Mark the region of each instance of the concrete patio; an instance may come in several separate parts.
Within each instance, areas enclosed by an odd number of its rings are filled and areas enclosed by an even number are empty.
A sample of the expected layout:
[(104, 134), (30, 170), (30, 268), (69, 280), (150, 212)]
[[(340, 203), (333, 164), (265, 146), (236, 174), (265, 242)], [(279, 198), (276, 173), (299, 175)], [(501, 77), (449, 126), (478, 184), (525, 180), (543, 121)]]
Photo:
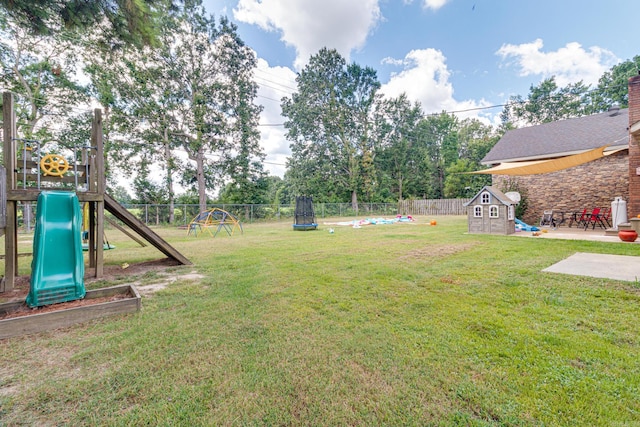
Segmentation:
[[(640, 278), (640, 250), (638, 256), (618, 255), (578, 252), (565, 259), (542, 270), (545, 272), (566, 274), (626, 281), (637, 282)], [(614, 230), (592, 229), (561, 227), (556, 229), (542, 227), (538, 236), (531, 232), (516, 232), (514, 236), (526, 238), (543, 239), (585, 240), (635, 245), (640, 245), (640, 238), (632, 243), (621, 241)]]
[[(573, 227), (559, 227), (555, 229), (548, 227), (538, 227), (541, 229), (538, 236), (537, 236), (532, 232), (521, 231), (514, 234), (514, 236), (522, 237), (537, 238), (563, 239), (574, 240), (586, 240), (607, 242), (616, 243), (624, 243), (618, 238), (616, 230), (604, 230), (600, 228), (584, 230), (583, 228)], [(632, 244), (640, 244), (640, 238), (639, 238)]]

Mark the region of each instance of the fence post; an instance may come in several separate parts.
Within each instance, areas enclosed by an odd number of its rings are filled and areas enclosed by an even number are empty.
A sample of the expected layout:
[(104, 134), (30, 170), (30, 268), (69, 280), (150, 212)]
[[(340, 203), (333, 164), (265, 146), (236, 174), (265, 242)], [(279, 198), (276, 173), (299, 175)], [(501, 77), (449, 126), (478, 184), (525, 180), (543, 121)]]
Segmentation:
[(25, 232), (30, 233), (32, 230), (33, 207), (31, 203), (32, 202), (26, 201), (22, 203), (23, 217), (23, 221)]

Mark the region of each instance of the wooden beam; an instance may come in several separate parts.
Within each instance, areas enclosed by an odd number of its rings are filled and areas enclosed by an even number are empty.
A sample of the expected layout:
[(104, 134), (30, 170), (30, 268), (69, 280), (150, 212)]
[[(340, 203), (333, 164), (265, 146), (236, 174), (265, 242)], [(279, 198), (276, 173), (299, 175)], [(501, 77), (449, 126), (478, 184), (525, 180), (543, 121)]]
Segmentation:
[(2, 292), (8, 292), (13, 290), (15, 285), (15, 279), (18, 271), (17, 252), (17, 212), (17, 202), (7, 200), (7, 219), (5, 239), (5, 268), (4, 279), (2, 282)]
[(140, 246), (145, 247), (147, 246), (145, 242), (138, 238), (123, 227), (118, 224), (117, 222), (106, 216), (105, 215), (105, 220), (111, 224), (114, 227), (120, 231), (139, 244)]
[(88, 242), (88, 251), (89, 267), (93, 269), (96, 265), (96, 253), (95, 249), (96, 245), (96, 230), (95, 207), (95, 203), (89, 203), (88, 213), (89, 217)]
[[(76, 180), (76, 176), (64, 176), (60, 177), (54, 176), (47, 176), (31, 173), (24, 174), (19, 171), (18, 174), (18, 179), (22, 182), (26, 182), (27, 186), (37, 184), (38, 178), (39, 176), (41, 182), (63, 183), (68, 184), (75, 184)], [(78, 176), (77, 180), (78, 184), (83, 184), (86, 180), (82, 177)], [(75, 191), (75, 189), (65, 189), (68, 191)], [(46, 190), (50, 190), (48, 187)]]
[(96, 242), (100, 239), (100, 243), (96, 243), (96, 254), (95, 277), (99, 278), (103, 276), (104, 268), (104, 263), (103, 259), (104, 253), (104, 244), (102, 240), (104, 235), (104, 202), (95, 202), (96, 208)]
[[(40, 193), (42, 191), (34, 188), (30, 189), (28, 188), (26, 189), (16, 189), (7, 191), (7, 200), (20, 201), (37, 201), (38, 196)], [(77, 195), (80, 202), (93, 201), (102, 201), (103, 197), (96, 193), (88, 193), (78, 192)], [(54, 191), (58, 190), (63, 191), (70, 191), (67, 189), (47, 189), (47, 191)]]
[(4, 152), (3, 150), (4, 163), (7, 175), (6, 185), (8, 190), (15, 189), (15, 179), (16, 161), (17, 157), (16, 152), (16, 144), (14, 139), (16, 135), (15, 117), (14, 108), (13, 95), (9, 92), (3, 92), (3, 142)]
[[(31, 256), (34, 254), (32, 253), (18, 253), (18, 257), (24, 257)], [(0, 259), (5, 259), (5, 255), (0, 254)]]
[(93, 144), (96, 148), (95, 163), (97, 173), (96, 174), (97, 183), (96, 192), (100, 194), (103, 194), (105, 190), (105, 181), (104, 170), (105, 172), (104, 153), (103, 128), (102, 117), (102, 111), (99, 109), (94, 109), (94, 122), (95, 132)]
[[(13, 96), (10, 92), (3, 92), (3, 109), (2, 113), (3, 121), (3, 152), (4, 164), (6, 171), (6, 182), (7, 196), (9, 191), (15, 188), (16, 150), (15, 138), (16, 130)], [(4, 278), (0, 284), (0, 292), (6, 292), (14, 290), (15, 280), (18, 269), (17, 244), (17, 205), (16, 201), (7, 200), (6, 205), (7, 212), (6, 221), (5, 248), (5, 271)]]
[(128, 226), (160, 251), (169, 257), (179, 262), (184, 265), (192, 265), (192, 262), (183, 255), (167, 242), (159, 236), (145, 224), (142, 222), (116, 201), (107, 194), (104, 194), (104, 207), (116, 217)]

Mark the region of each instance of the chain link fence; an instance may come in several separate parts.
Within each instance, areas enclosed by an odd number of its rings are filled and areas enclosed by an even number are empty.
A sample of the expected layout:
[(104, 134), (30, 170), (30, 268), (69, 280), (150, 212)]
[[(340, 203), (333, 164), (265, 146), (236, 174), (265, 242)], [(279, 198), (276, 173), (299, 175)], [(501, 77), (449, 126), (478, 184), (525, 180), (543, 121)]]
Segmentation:
[[(467, 199), (436, 199), (432, 200), (404, 202), (399, 207), (398, 203), (359, 203), (358, 210), (353, 209), (350, 203), (314, 203), (314, 210), (317, 218), (356, 217), (372, 217), (404, 215), (460, 215), (466, 212), (462, 206)], [(164, 225), (185, 226), (200, 212), (199, 205), (195, 204), (175, 204), (173, 221), (170, 221), (170, 204), (122, 204), (141, 221), (150, 226), (160, 226)], [(250, 223), (274, 221), (294, 221), (295, 204), (282, 205), (260, 204), (209, 204), (207, 209), (217, 208), (227, 211), (244, 223)], [(36, 202), (20, 202), (18, 208), (18, 225), (22, 231), (29, 232), (33, 231), (35, 220)], [(104, 215), (111, 215), (107, 211)]]
[[(238, 218), (241, 222), (248, 223), (274, 221), (293, 221), (295, 210), (295, 204), (285, 205), (255, 204), (209, 204), (206, 209), (218, 208), (228, 212)], [(398, 207), (396, 203), (361, 203), (357, 212), (352, 208), (350, 203), (314, 203), (314, 210), (317, 218), (368, 216), (382, 216), (397, 215)], [(123, 206), (148, 225), (158, 225), (169, 224), (169, 205), (137, 204), (124, 204)], [(174, 204), (174, 225), (186, 225), (200, 212), (199, 205), (195, 204)]]

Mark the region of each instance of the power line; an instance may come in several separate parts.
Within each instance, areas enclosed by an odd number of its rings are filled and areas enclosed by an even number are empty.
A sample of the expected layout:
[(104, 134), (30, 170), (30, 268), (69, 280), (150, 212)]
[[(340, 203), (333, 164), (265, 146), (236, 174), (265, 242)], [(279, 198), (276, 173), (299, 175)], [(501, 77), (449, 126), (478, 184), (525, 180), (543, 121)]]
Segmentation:
[[(523, 100), (518, 101), (512, 100), (509, 102), (501, 104), (496, 104), (488, 106), (481, 106), (458, 110), (446, 110), (436, 113), (424, 113), (422, 117), (437, 116), (441, 114), (455, 114), (475, 111), (479, 111), (507, 107), (515, 105), (523, 105), (532, 102), (529, 100)], [(553, 94), (543, 98), (539, 98), (536, 102), (558, 99), (562, 99), (566, 94)], [(94, 110), (90, 108), (83, 108), (71, 106), (72, 107), (68, 107), (70, 110), (82, 113), (89, 113)], [(275, 127), (284, 126), (284, 123), (269, 123), (265, 124), (257, 124), (261, 127)], [(281, 102), (279, 100), (261, 95), (255, 95), (257, 97), (276, 102)], [(595, 88), (585, 92), (580, 96), (588, 95), (598, 91), (601, 89)], [(623, 87), (623, 85), (612, 85), (606, 89), (614, 89)], [(25, 95), (14, 91), (9, 91), (17, 96), (26, 97)], [(47, 100), (43, 97), (32, 97), (34, 100), (43, 101)], [(145, 117), (137, 117), (141, 120), (149, 120)], [(64, 117), (63, 113), (58, 115)]]

